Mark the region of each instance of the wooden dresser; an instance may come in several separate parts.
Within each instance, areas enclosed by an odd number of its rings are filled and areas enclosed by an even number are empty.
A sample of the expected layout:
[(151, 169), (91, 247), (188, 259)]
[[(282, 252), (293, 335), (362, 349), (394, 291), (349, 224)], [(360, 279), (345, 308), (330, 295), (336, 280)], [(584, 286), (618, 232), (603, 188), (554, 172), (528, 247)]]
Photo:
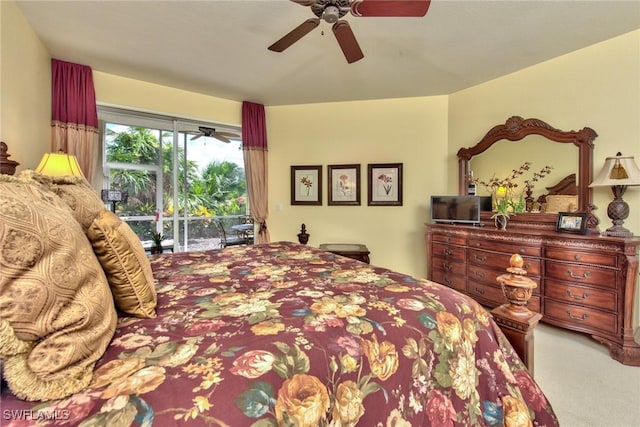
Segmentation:
[(542, 314), (542, 321), (564, 328), (585, 333), (609, 347), (611, 356), (624, 364), (640, 366), (640, 344), (634, 341), (633, 312), (638, 273), (638, 250), (640, 238), (620, 238), (564, 233), (543, 229), (514, 228), (501, 231), (488, 224), (479, 227), (461, 225), (427, 224), (427, 258), (429, 279), (444, 284), (469, 295), (485, 306), (493, 308), (504, 303), (505, 299), (496, 278), (505, 272), (510, 256), (515, 253), (522, 255), (528, 276), (538, 284), (530, 301), (529, 308)]

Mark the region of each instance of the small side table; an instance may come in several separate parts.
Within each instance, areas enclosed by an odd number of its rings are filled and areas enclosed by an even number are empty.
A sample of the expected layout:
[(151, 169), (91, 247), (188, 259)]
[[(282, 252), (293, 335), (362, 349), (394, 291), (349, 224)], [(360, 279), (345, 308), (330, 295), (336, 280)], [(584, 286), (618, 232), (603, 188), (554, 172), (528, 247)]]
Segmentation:
[(370, 260), (369, 256), (370, 252), (365, 245), (361, 244), (328, 243), (330, 244), (322, 244), (318, 247), (321, 249), (335, 254), (353, 259), (369, 264)]

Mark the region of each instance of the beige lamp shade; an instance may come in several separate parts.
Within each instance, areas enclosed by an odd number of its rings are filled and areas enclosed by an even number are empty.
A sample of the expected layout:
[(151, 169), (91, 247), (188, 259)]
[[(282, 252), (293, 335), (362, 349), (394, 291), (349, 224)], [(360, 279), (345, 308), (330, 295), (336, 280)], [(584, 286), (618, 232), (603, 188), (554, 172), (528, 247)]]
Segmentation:
[(70, 175), (84, 177), (77, 160), (76, 156), (61, 152), (57, 153), (47, 153), (44, 155), (36, 169), (36, 171), (44, 175), (53, 176), (66, 176)]
[(612, 220), (613, 226), (607, 229), (603, 234), (616, 237), (630, 237), (634, 234), (623, 226), (624, 221), (628, 218), (630, 211), (628, 204), (622, 198), (628, 186), (636, 186), (640, 185), (640, 170), (634, 161), (633, 156), (622, 156), (619, 151), (615, 157), (607, 157), (603, 168), (595, 179), (590, 185), (590, 187), (596, 187), (607, 186), (611, 188), (614, 198), (609, 204), (607, 208), (607, 215)]
[(622, 156), (620, 152), (614, 157), (607, 157), (603, 167), (598, 175), (590, 185), (590, 187), (609, 186), (635, 186), (640, 185), (640, 170), (636, 164), (633, 156)]

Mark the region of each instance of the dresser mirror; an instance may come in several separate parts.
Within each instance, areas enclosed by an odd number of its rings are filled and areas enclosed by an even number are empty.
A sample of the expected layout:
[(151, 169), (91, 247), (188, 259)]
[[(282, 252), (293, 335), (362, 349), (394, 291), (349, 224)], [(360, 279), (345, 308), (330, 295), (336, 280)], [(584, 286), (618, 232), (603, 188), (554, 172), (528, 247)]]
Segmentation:
[[(593, 141), (597, 136), (596, 132), (587, 127), (577, 131), (564, 131), (554, 128), (541, 120), (532, 118), (526, 119), (513, 115), (503, 124), (495, 126), (474, 146), (460, 149), (457, 154), (459, 163), (459, 195), (467, 194), (472, 171), (475, 177), (485, 181), (492, 177), (505, 178), (527, 161), (531, 162), (530, 170), (523, 175), (522, 179), (528, 179), (545, 166), (553, 167), (552, 173), (535, 184), (534, 193), (535, 198), (547, 191), (547, 188), (557, 184), (570, 174), (576, 174), (576, 187), (569, 190), (578, 197), (577, 211), (589, 213), (589, 227), (591, 231), (597, 230), (598, 221), (592, 214), (592, 192), (589, 186), (592, 180)], [(513, 217), (516, 221), (535, 226), (554, 223), (557, 214), (533, 213), (520, 213)], [(496, 156), (500, 159), (500, 169), (493, 170), (496, 166)], [(479, 195), (486, 195), (483, 189), (478, 187)]]
[[(528, 135), (521, 141), (498, 140), (490, 149), (473, 157), (469, 167), (474, 178), (483, 182), (487, 182), (493, 177), (503, 179), (511, 175), (513, 170), (529, 161), (530, 169), (514, 181), (518, 186), (515, 190), (515, 195), (523, 192), (525, 188), (524, 180), (532, 180), (535, 173), (540, 172), (543, 167), (548, 166), (552, 168), (551, 173), (532, 183), (533, 197), (537, 199), (541, 195), (548, 193), (546, 187), (550, 187), (556, 184), (568, 175), (575, 174), (578, 169), (578, 150), (571, 144), (560, 144), (539, 135)], [(490, 190), (478, 183), (476, 187), (477, 195), (482, 196), (491, 196)], [(580, 180), (579, 175), (575, 179)]]

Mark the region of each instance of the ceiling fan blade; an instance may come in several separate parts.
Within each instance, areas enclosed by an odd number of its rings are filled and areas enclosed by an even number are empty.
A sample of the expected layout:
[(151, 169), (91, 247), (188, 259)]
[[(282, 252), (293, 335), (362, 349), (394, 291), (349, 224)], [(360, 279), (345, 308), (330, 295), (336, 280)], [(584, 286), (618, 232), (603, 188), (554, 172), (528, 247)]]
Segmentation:
[(356, 62), (364, 57), (363, 53), (348, 22), (343, 20), (338, 20), (332, 27), (333, 32), (348, 63)]
[(232, 142), (227, 137), (223, 136), (218, 133), (215, 133), (212, 137), (222, 142), (228, 143)]
[(283, 51), (292, 45), (319, 25), (321, 19), (317, 18), (310, 18), (294, 29), (272, 45), (268, 47), (268, 50), (279, 52)]
[(315, 3), (315, 0), (290, 0), (293, 2), (299, 4), (303, 6), (310, 6)]
[(425, 16), (430, 6), (431, 0), (355, 0), (351, 5), (351, 12), (354, 16), (363, 17), (420, 17)]
[(215, 136), (222, 136), (228, 138), (239, 138), (241, 137), (237, 134), (228, 132), (215, 132)]
[(203, 134), (199, 134), (194, 136), (190, 139), (193, 140), (197, 139), (203, 136)]

